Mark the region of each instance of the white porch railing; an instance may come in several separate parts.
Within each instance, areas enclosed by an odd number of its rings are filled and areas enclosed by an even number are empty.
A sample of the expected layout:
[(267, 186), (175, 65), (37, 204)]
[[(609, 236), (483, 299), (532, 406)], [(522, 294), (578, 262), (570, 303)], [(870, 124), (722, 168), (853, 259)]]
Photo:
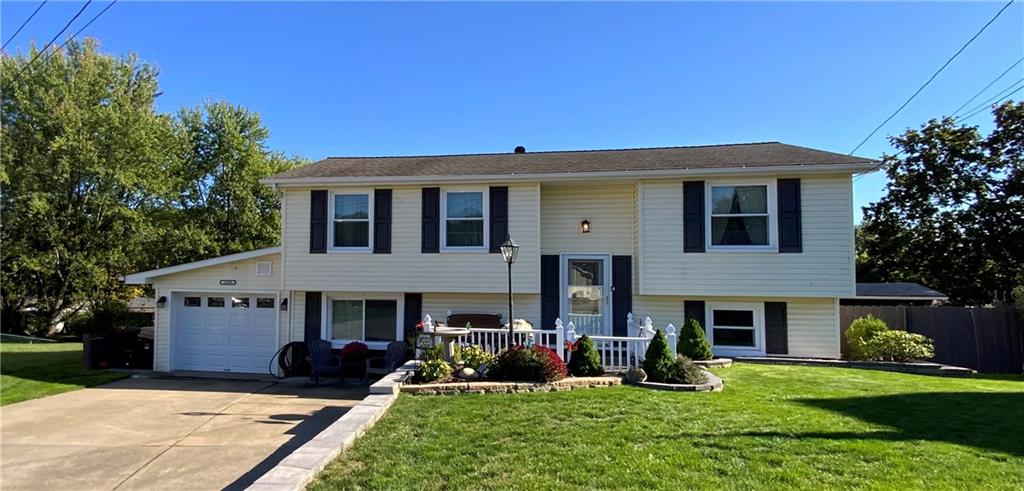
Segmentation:
[[(635, 325), (633, 313), (628, 313), (627, 318), (627, 332), (636, 333), (632, 336), (616, 336), (592, 335), (588, 332), (581, 332), (572, 320), (566, 326), (557, 318), (553, 329), (528, 330), (519, 328), (512, 333), (512, 345), (524, 344), (528, 345), (535, 344), (545, 346), (555, 351), (563, 361), (568, 361), (568, 354), (565, 349), (566, 342), (575, 342), (585, 334), (593, 340), (603, 367), (610, 371), (623, 371), (632, 366), (638, 366), (642, 361), (655, 331), (650, 317), (646, 317), (640, 325)], [(458, 337), (457, 342), (464, 345), (478, 345), (486, 351), (496, 354), (510, 346), (508, 329), (492, 329), (470, 328), (468, 334)], [(675, 353), (677, 340), (676, 328), (669, 323), (664, 330), (670, 351)], [(424, 317), (424, 334), (434, 332), (432, 320), (429, 315)]]

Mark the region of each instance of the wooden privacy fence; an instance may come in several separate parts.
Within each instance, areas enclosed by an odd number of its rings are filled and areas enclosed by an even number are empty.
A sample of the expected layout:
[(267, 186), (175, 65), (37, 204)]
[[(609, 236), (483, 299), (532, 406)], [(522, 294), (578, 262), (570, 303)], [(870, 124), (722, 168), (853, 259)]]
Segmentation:
[[(854, 319), (870, 314), (885, 321), (890, 327), (924, 335), (935, 341), (935, 362), (971, 368), (985, 373), (1024, 373), (1024, 348), (1020, 313), (1011, 307), (899, 306), (840, 306), (840, 327), (843, 332)], [(847, 354), (848, 348), (845, 338), (841, 336), (843, 355)]]
[[(635, 336), (620, 336), (588, 335), (593, 342), (601, 360), (603, 368), (610, 371), (624, 371), (633, 366), (638, 366), (643, 360), (650, 341), (656, 334), (650, 317), (645, 318), (638, 326), (631, 312), (627, 317), (627, 332), (634, 332)], [(512, 335), (512, 344), (537, 345), (545, 346), (555, 351), (563, 361), (568, 362), (569, 355), (566, 350), (566, 342), (575, 342), (583, 336), (584, 332), (578, 332), (574, 321), (564, 325), (560, 319), (556, 319), (554, 329), (516, 329)], [(509, 346), (509, 332), (507, 328), (494, 329), (470, 328), (468, 334), (457, 337), (456, 341), (463, 345), (477, 345), (488, 352), (496, 354)], [(676, 329), (672, 324), (668, 324), (664, 329), (670, 351), (675, 354), (678, 335)], [(433, 322), (428, 314), (423, 320), (425, 335), (433, 331)]]

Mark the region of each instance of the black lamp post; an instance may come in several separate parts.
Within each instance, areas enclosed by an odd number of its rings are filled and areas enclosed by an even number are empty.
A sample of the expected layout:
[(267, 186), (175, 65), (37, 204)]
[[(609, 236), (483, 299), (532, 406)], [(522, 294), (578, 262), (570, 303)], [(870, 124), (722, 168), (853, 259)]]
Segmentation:
[(512, 266), (517, 257), (519, 246), (513, 241), (509, 235), (504, 243), (499, 247), (504, 260), (508, 266), (508, 296), (509, 318), (509, 347), (511, 347), (514, 339), (514, 321), (513, 308), (512, 285)]

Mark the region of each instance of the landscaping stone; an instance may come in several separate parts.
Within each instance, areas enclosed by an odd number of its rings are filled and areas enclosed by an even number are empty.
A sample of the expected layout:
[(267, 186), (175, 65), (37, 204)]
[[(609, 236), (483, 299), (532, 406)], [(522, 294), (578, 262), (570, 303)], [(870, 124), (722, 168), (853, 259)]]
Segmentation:
[(465, 367), (455, 372), (455, 377), (461, 379), (471, 381), (477, 380), (481, 377), (478, 372), (472, 368)]
[(599, 376), (597, 377), (569, 377), (556, 382), (544, 383), (507, 382), (485, 381), (437, 383), (427, 384), (406, 384), (401, 387), (401, 392), (417, 395), (441, 395), (497, 393), (507, 393), (512, 394), (519, 393), (565, 391), (581, 388), (608, 387), (622, 384), (622, 378), (618, 376)]
[(637, 386), (651, 389), (673, 391), (700, 392), (721, 391), (724, 387), (724, 383), (721, 378), (706, 370), (707, 380), (704, 384), (675, 384), (652, 382), (639, 382), (632, 384)]
[(722, 368), (731, 366), (733, 364), (733, 360), (729, 358), (715, 358), (710, 360), (693, 360), (694, 364), (707, 368)]
[(637, 383), (646, 381), (647, 377), (646, 372), (642, 368), (636, 367), (631, 367), (626, 374), (626, 378), (627, 382), (632, 383)]

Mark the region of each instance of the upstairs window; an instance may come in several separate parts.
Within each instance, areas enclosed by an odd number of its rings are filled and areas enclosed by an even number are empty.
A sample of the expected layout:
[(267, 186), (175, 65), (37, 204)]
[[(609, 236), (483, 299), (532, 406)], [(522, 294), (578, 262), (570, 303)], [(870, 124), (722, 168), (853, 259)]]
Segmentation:
[(361, 250), (370, 248), (370, 227), (371, 211), (369, 194), (334, 194), (332, 208), (332, 248), (344, 250)]
[(446, 192), (444, 203), (444, 235), (446, 248), (473, 248), (477, 249), (485, 247), (485, 223), (484, 192)]
[(709, 234), (711, 246), (734, 247), (768, 247), (771, 243), (769, 185), (711, 185), (710, 190), (710, 217)]

